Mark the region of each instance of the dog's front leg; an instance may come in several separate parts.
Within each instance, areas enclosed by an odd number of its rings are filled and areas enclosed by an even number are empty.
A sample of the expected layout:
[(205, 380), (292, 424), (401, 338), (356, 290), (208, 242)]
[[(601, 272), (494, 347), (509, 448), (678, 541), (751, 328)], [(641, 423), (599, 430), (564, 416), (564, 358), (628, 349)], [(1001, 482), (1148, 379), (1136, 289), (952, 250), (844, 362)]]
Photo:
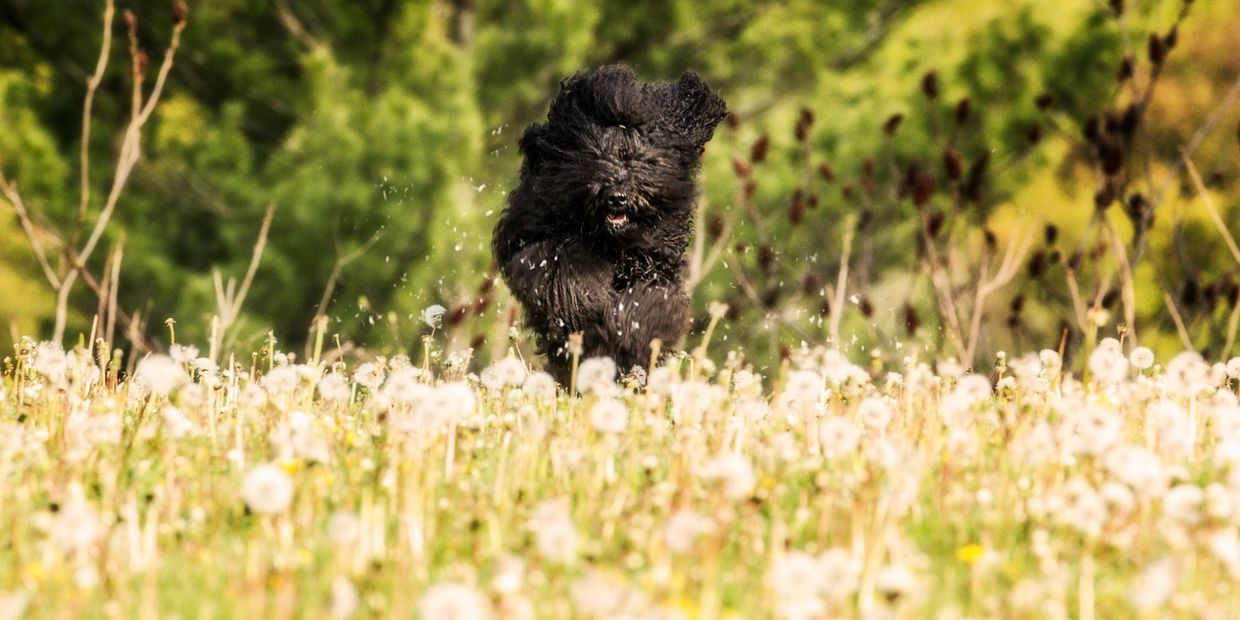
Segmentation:
[(659, 339), (668, 348), (675, 346), (690, 324), (692, 319), (689, 298), (679, 286), (666, 283), (642, 283), (628, 287), (617, 294), (615, 304), (607, 316), (609, 336), (612, 340), (617, 364), (624, 372), (635, 366), (645, 368), (650, 360), (652, 340)]
[(605, 258), (588, 252), (577, 243), (560, 244), (545, 241), (528, 245), (516, 253), (509, 261), (505, 269), (510, 289), (529, 312), (545, 317), (553, 326), (562, 327), (566, 333), (580, 331), (598, 323), (615, 295), (612, 288), (613, 266)]

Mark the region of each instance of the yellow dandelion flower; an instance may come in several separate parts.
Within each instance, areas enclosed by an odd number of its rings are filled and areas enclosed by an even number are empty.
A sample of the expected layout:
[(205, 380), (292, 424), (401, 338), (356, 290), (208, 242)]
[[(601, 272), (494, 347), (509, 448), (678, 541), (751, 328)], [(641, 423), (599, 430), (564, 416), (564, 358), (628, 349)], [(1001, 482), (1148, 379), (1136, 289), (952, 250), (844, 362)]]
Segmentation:
[(42, 563), (36, 560), (27, 563), (23, 568), (23, 572), (27, 579), (31, 581), (37, 582), (41, 580), (45, 572)]
[(294, 474), (302, 468), (303, 464), (301, 459), (288, 459), (280, 463), (280, 467), (287, 473), (291, 475)]
[(978, 561), (984, 552), (983, 546), (976, 544), (967, 544), (957, 548), (955, 555), (957, 559), (965, 564), (972, 565)]

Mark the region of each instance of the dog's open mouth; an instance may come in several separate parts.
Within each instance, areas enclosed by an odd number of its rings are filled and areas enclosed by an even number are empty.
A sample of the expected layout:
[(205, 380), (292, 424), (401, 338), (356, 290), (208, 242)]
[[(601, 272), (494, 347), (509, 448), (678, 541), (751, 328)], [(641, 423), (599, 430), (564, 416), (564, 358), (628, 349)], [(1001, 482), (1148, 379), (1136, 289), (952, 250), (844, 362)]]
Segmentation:
[(607, 214), (605, 217), (607, 223), (613, 227), (621, 227), (627, 224), (629, 221), (628, 215), (622, 212), (613, 212)]

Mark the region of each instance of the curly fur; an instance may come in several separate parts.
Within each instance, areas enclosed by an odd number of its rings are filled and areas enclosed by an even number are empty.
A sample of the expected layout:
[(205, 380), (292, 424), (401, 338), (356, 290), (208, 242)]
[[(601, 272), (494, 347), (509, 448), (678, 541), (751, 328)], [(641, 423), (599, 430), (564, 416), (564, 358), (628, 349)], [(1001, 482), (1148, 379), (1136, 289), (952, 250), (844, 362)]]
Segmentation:
[(724, 103), (696, 74), (687, 72), (675, 83), (642, 83), (628, 66), (614, 65), (576, 74), (562, 81), (544, 123), (531, 124), (518, 142), (523, 158), (519, 185), (511, 194), (493, 234), (493, 252), (508, 287), (525, 308), (526, 321), (536, 334), (540, 351), (547, 356), (547, 368), (561, 384), (568, 384), (571, 361), (566, 346), (569, 334), (583, 333), (583, 356), (610, 356), (622, 371), (649, 363), (652, 338), (674, 344), (689, 327), (692, 316), (684, 285), (685, 259), (697, 191), (696, 179), (704, 146), (727, 111)]

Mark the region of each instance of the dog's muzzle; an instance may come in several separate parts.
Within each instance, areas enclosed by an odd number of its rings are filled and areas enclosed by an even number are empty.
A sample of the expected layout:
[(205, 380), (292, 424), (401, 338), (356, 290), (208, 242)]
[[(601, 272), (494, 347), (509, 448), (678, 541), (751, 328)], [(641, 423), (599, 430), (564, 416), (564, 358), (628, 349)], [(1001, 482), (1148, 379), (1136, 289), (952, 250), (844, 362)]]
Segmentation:
[(623, 192), (613, 188), (604, 191), (601, 197), (603, 205), (606, 211), (604, 217), (606, 222), (612, 226), (618, 228), (628, 224), (629, 220), (629, 212), (634, 206), (628, 195)]

